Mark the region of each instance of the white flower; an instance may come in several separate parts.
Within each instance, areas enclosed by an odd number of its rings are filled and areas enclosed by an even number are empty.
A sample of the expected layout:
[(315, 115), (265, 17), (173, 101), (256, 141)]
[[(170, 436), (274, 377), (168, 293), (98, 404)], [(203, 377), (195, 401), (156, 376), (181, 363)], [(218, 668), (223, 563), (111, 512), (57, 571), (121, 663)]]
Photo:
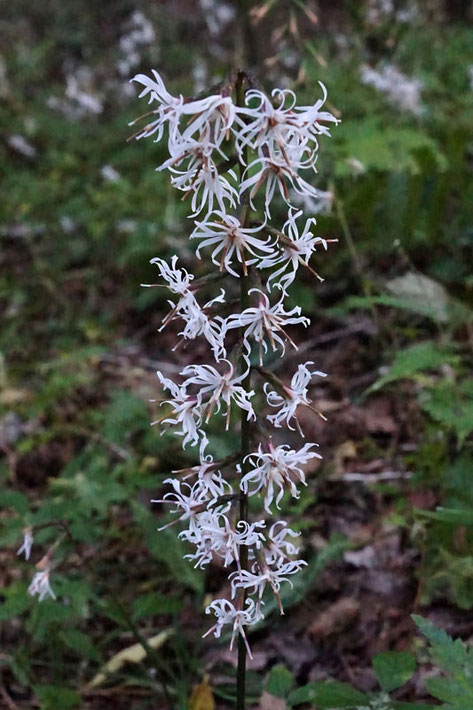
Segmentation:
[(265, 215), (270, 218), (270, 206), (277, 188), (284, 201), (289, 204), (289, 191), (291, 187), (298, 196), (307, 196), (317, 199), (322, 193), (307, 182), (282, 158), (261, 156), (257, 158), (246, 168), (240, 187), (240, 197), (249, 190), (249, 200), (251, 208), (256, 210), (253, 200), (260, 187), (265, 183)]
[(218, 149), (223, 141), (229, 138), (231, 129), (236, 117), (236, 113), (237, 109), (230, 96), (213, 95), (203, 99), (189, 102), (184, 105), (184, 112), (187, 114), (193, 113), (191, 119), (182, 134), (181, 138), (184, 143), (197, 135), (200, 142), (206, 141), (211, 145)]
[[(209, 152), (209, 148), (203, 149), (201, 144), (196, 142), (187, 146), (182, 154), (176, 158), (172, 157), (161, 169), (168, 167), (173, 174), (171, 181), (172, 185), (185, 193), (184, 198), (193, 193), (191, 204), (192, 214), (189, 216), (194, 217), (205, 209), (208, 216), (214, 209), (214, 203), (216, 202), (221, 211), (225, 211), (228, 205), (235, 208), (238, 197), (238, 193), (227, 177), (219, 174), (217, 167)], [(176, 164), (180, 165), (183, 160), (188, 160), (187, 165), (180, 170), (173, 166)], [(236, 175), (233, 170), (228, 170), (227, 174), (236, 182)]]
[(29, 586), (27, 591), (30, 596), (38, 595), (40, 602), (49, 597), (57, 599), (50, 585), (49, 577), (50, 569), (48, 564), (45, 569), (40, 571), (36, 572)]
[[(264, 225), (254, 228), (243, 227), (237, 217), (226, 214), (222, 211), (215, 211), (218, 221), (196, 221), (196, 227), (190, 238), (202, 239), (196, 250), (197, 257), (201, 259), (200, 250), (208, 246), (214, 246), (211, 256), (213, 263), (219, 267), (221, 271), (226, 270), (238, 278), (240, 276), (232, 267), (234, 255), (242, 266), (244, 275), (247, 275), (247, 267), (265, 256), (275, 255), (273, 246), (269, 244), (270, 240), (269, 235), (265, 241), (254, 235), (264, 229)], [(248, 259), (248, 253), (252, 258)]]
[[(304, 135), (298, 135), (297, 114), (294, 110), (296, 99), (295, 94), (289, 90), (273, 89), (272, 96), (275, 103), (280, 103), (276, 107), (267, 95), (257, 89), (246, 92), (245, 98), (246, 108), (240, 108), (238, 112), (242, 117), (252, 119), (247, 122), (237, 119), (240, 129), (236, 134), (236, 144), (241, 157), (245, 146), (248, 146), (257, 151), (263, 145), (268, 148), (270, 156), (281, 156), (286, 157), (286, 147), (298, 137), (300, 142), (304, 144), (308, 141)], [(247, 106), (253, 101), (257, 101), (258, 105), (252, 109)], [(287, 99), (290, 99), (286, 107)]]
[(320, 243), (327, 251), (328, 241), (318, 237), (314, 237), (310, 230), (312, 225), (317, 223), (314, 218), (307, 219), (303, 230), (300, 234), (296, 220), (303, 214), (302, 210), (297, 211), (290, 208), (288, 219), (284, 225), (279, 240), (280, 251), (274, 256), (266, 257), (257, 264), (260, 269), (283, 265), (270, 275), (267, 281), (267, 286), (269, 290), (273, 281), (285, 294), (288, 287), (294, 280), (300, 264), (308, 268), (319, 280), (323, 280), (309, 265), (309, 261), (316, 248)]
[(161, 404), (170, 404), (173, 408), (174, 418), (163, 418), (152, 423), (152, 425), (159, 423), (168, 423), (177, 426), (181, 425), (181, 429), (175, 433), (183, 438), (183, 447), (190, 442), (193, 447), (199, 443), (199, 427), (201, 423), (201, 418), (196, 396), (188, 396), (185, 387), (179, 386), (170, 379), (165, 377), (161, 372), (157, 371), (157, 375), (164, 389), (170, 390), (172, 398), (161, 402)]
[(284, 614), (279, 593), (282, 582), (287, 581), (292, 586), (292, 582), (286, 577), (297, 572), (308, 563), (302, 560), (288, 561), (279, 561), (277, 565), (271, 567), (266, 560), (259, 558), (253, 565), (251, 570), (239, 570), (230, 575), (234, 597), (238, 589), (251, 590), (251, 594), (256, 594), (258, 598), (257, 607), (259, 610), (261, 603), (264, 590), (268, 583), (279, 602), (280, 614)]
[[(157, 71), (151, 70), (155, 78), (154, 80), (143, 74), (136, 75), (132, 80), (142, 84), (144, 88), (139, 95), (139, 99), (147, 95), (149, 104), (156, 100), (160, 105), (159, 108), (151, 112), (151, 114), (158, 116), (135, 136), (138, 139), (156, 134), (155, 141), (160, 141), (163, 136), (165, 124), (169, 123), (169, 132), (171, 136), (177, 130), (184, 101), (183, 96), (174, 97), (168, 92), (161, 77)], [(130, 125), (134, 125), (141, 117), (132, 121)]]
[(225, 482), (220, 471), (218, 471), (219, 463), (214, 462), (213, 455), (204, 453), (209, 441), (204, 431), (200, 429), (199, 434), (201, 438), (200, 442), (199, 457), (200, 461), (198, 465), (185, 469), (174, 471), (171, 473), (178, 474), (183, 474), (183, 481), (193, 476), (197, 476), (202, 489), (206, 490), (212, 500), (213, 501), (222, 494), (222, 486)]
[(243, 342), (249, 358), (251, 351), (250, 337), (254, 339), (259, 345), (259, 363), (263, 365), (263, 351), (267, 352), (267, 345), (265, 341), (266, 336), (269, 340), (275, 353), (278, 344), (281, 348), (283, 356), (285, 351), (285, 343), (280, 334), (285, 337), (297, 351), (297, 346), (287, 334), (283, 327), (292, 324), (301, 324), (306, 327), (310, 322), (308, 318), (300, 316), (301, 310), (297, 305), (290, 311), (284, 311), (283, 298), (272, 307), (268, 298), (261, 290), (256, 289), (250, 289), (249, 293), (260, 293), (258, 307), (248, 308), (241, 313), (232, 315), (227, 318), (225, 329), (244, 327)]
[(192, 301), (189, 299), (179, 315), (185, 322), (184, 328), (179, 334), (185, 338), (193, 340), (200, 335), (203, 335), (211, 346), (216, 360), (218, 361), (226, 355), (224, 344), (224, 338), (223, 319), (219, 316), (212, 320), (206, 315), (205, 311), (211, 308), (217, 303), (224, 303), (225, 297), (225, 292), (222, 288), (220, 294), (204, 305), (202, 310), (195, 299)]
[(265, 526), (264, 521), (249, 523), (245, 521), (239, 521), (233, 525), (223, 513), (216, 515), (201, 515), (197, 521), (198, 529), (193, 529), (191, 536), (187, 533), (181, 534), (183, 538), (199, 546), (198, 552), (194, 555), (188, 555), (192, 559), (198, 559), (201, 567), (203, 563), (210, 562), (212, 552), (222, 558), (226, 567), (236, 561), (239, 570), (239, 550), (241, 546), (252, 547), (259, 550), (264, 540), (264, 536), (261, 531)]
[(318, 146), (318, 135), (325, 135), (330, 137), (330, 128), (327, 124), (332, 124), (336, 125), (341, 121), (328, 111), (320, 111), (327, 98), (327, 93), (325, 85), (319, 81), (318, 83), (322, 90), (322, 98), (317, 100), (312, 106), (301, 106), (297, 107), (299, 126), (305, 129), (313, 142), (311, 149), (312, 155), (311, 163), (315, 165), (316, 156), (315, 152)]
[(240, 384), (246, 376), (246, 372), (239, 376), (235, 376), (234, 366), (229, 361), (224, 360), (228, 366), (228, 372), (221, 374), (213, 367), (209, 365), (190, 365), (182, 370), (181, 375), (187, 377), (185, 388), (194, 385), (199, 388), (197, 400), (201, 408), (203, 419), (208, 422), (215, 409), (217, 414), (221, 408), (221, 400), (226, 404), (226, 427), (228, 431), (230, 419), (231, 401), (235, 402), (240, 408), (246, 411), (248, 420), (257, 418), (249, 399), (255, 395), (254, 391), (247, 392)]
[[(185, 269), (176, 267), (178, 256), (174, 255), (171, 260), (171, 264), (169, 264), (163, 259), (158, 257), (151, 259), (150, 263), (155, 264), (158, 268), (160, 275), (166, 282), (166, 286), (176, 295), (185, 296), (191, 291), (191, 283), (195, 277)], [(142, 284), (144, 287), (155, 286), (155, 284)]]
[(232, 650), (237, 632), (243, 637), (250, 659), (252, 657), (251, 651), (247, 639), (243, 626), (253, 625), (263, 618), (260, 609), (256, 607), (255, 602), (248, 598), (245, 603), (246, 610), (239, 610), (229, 601), (225, 599), (218, 599), (209, 604), (206, 609), (207, 614), (214, 613), (217, 619), (216, 624), (209, 629), (203, 636), (204, 637), (213, 632), (216, 638), (220, 637), (223, 627), (227, 624), (232, 624), (233, 628), (230, 646)]
[(308, 399), (308, 387), (311, 377), (316, 375), (324, 378), (327, 374), (316, 370), (310, 370), (308, 367), (314, 363), (310, 361), (304, 364), (300, 364), (295, 374), (293, 375), (290, 386), (283, 385), (283, 395), (279, 394), (273, 390), (269, 390), (269, 383), (265, 383), (264, 388), (267, 398), (268, 403), (273, 407), (278, 408), (278, 412), (267, 416), (268, 420), (279, 429), (284, 421), (290, 430), (295, 430), (291, 425), (293, 419), (301, 436), (304, 436), (297, 419), (296, 412), (299, 405), (304, 405), (315, 411), (311, 404), (311, 400)]
[[(246, 108), (239, 109), (239, 114), (248, 121), (237, 118), (237, 124), (241, 127), (237, 132), (235, 128), (237, 147), (241, 157), (244, 146), (248, 146), (258, 151), (260, 157), (267, 157), (278, 162), (282, 160), (294, 170), (310, 167), (314, 167), (318, 145), (317, 136), (322, 134), (330, 135), (329, 129), (321, 123), (339, 123), (337, 119), (329, 112), (320, 110), (328, 95), (323, 84), (319, 82), (324, 96), (312, 106), (297, 107), (295, 94), (289, 90), (273, 89), (271, 101), (262, 91), (252, 90), (247, 92), (245, 98)], [(254, 101), (258, 102), (257, 107), (249, 108), (248, 104)]]
[(33, 537), (32, 528), (28, 527), (23, 530), (24, 539), (23, 537), (23, 542), (20, 548), (18, 549), (17, 554), (18, 555), (24, 554), (26, 560), (29, 560), (30, 555), (32, 547), (34, 541)]
[(159, 528), (160, 531), (179, 521), (189, 520), (189, 529), (194, 529), (196, 525), (196, 515), (206, 509), (210, 501), (207, 491), (201, 487), (199, 480), (192, 486), (184, 482), (182, 483), (177, 479), (166, 479), (163, 483), (169, 483), (174, 490), (165, 494), (162, 499), (151, 499), (152, 503), (171, 503), (176, 506), (174, 510), (170, 510), (171, 514), (179, 514), (178, 518), (170, 523)]
[[(176, 268), (178, 258), (175, 254), (172, 258), (170, 266), (164, 259), (155, 258), (150, 261), (157, 265), (161, 275), (167, 283), (167, 287), (174, 293), (180, 297), (177, 303), (170, 301), (171, 309), (164, 318), (161, 326), (157, 332), (161, 332), (173, 319), (180, 317), (185, 321), (184, 329), (178, 334), (191, 341), (200, 335), (205, 337), (211, 346), (217, 361), (226, 354), (223, 341), (222, 318), (211, 320), (204, 311), (209, 309), (217, 303), (224, 303), (225, 297), (225, 292), (222, 288), (220, 294), (212, 299), (201, 308), (194, 295), (196, 287), (191, 285), (194, 276), (183, 269)], [(141, 284), (146, 287), (159, 286), (159, 284)]]
[(271, 526), (268, 534), (267, 545), (265, 552), (266, 560), (268, 564), (275, 564), (282, 559), (287, 560), (290, 556), (298, 555), (298, 548), (286, 538), (290, 537), (294, 538), (299, 537), (300, 533), (297, 533), (288, 527), (286, 521), (278, 521)]
[[(141, 130), (137, 135), (138, 139), (156, 134), (155, 141), (160, 141), (163, 136), (165, 124), (169, 123), (169, 144), (175, 146), (180, 143), (184, 143), (192, 139), (195, 135), (210, 134), (205, 136), (206, 141), (211, 139), (215, 145), (219, 145), (230, 129), (235, 117), (235, 108), (230, 96), (212, 95), (201, 99), (187, 100), (181, 96), (175, 98), (167, 90), (161, 77), (157, 71), (153, 70), (154, 80), (143, 74), (136, 75), (132, 80), (144, 85), (139, 98), (147, 96), (150, 104), (155, 101), (160, 104), (158, 108), (146, 115), (156, 115), (155, 119)], [(179, 131), (181, 118), (190, 119), (182, 132)], [(141, 117), (135, 120), (129, 125), (134, 125)]]
[[(276, 508), (278, 506), (287, 487), (290, 491), (292, 496), (298, 499), (300, 494), (297, 487), (297, 482), (306, 485), (305, 476), (301, 466), (305, 465), (311, 458), (322, 458), (319, 454), (309, 450), (317, 444), (307, 443), (298, 451), (290, 449), (289, 445), (285, 444), (275, 447), (269, 440), (268, 450), (264, 451), (260, 443), (257, 452), (250, 454), (246, 457), (253, 467), (241, 480), (240, 487), (244, 492), (253, 495), (264, 489), (264, 506), (267, 512), (271, 512), (270, 508), (275, 494), (275, 488), (279, 488), (276, 500)], [(250, 490), (250, 485), (256, 486)]]
[(212, 535), (207, 532), (207, 529), (214, 525), (218, 526), (218, 520), (223, 513), (210, 508), (198, 514), (195, 519), (195, 523), (187, 530), (182, 531), (179, 535), (180, 538), (195, 546), (195, 552), (191, 554), (186, 554), (184, 557), (194, 562), (195, 560), (194, 568), (198, 567), (202, 569), (213, 560), (213, 540)]

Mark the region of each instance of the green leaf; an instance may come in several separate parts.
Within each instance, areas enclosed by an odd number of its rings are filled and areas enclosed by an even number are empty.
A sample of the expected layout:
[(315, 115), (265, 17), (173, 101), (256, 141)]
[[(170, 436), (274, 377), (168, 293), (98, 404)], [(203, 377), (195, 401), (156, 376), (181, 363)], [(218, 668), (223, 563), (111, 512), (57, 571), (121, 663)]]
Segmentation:
[(285, 698), (289, 692), (294, 682), (293, 677), (289, 670), (284, 665), (280, 664), (273, 667), (270, 672), (265, 688), (268, 693), (279, 698)]
[(460, 445), (473, 430), (473, 384), (470, 380), (460, 384), (449, 381), (445, 381), (438, 384), (430, 390), (421, 392), (419, 396), (419, 402), (422, 408), (436, 421), (458, 434)]
[(201, 570), (194, 568), (184, 557), (186, 550), (184, 545), (176, 534), (176, 529), (169, 529), (158, 532), (156, 519), (139, 503), (133, 503), (134, 518), (143, 530), (150, 553), (167, 566), (173, 578), (200, 593), (204, 583), (204, 576)]
[(177, 598), (168, 597), (163, 594), (155, 593), (150, 593), (150, 594), (139, 596), (133, 603), (133, 615), (135, 619), (161, 614), (177, 614), (182, 607), (182, 600)]
[(470, 662), (471, 663), (468, 650), (463, 642), (459, 639), (454, 640), (444, 631), (435, 627), (433, 623), (426, 619), (418, 615), (413, 615), (413, 619), (419, 629), (426, 637), (430, 643), (429, 651), (434, 663), (440, 667), (443, 671), (454, 673), (462, 668)]
[(322, 681), (310, 683), (290, 693), (287, 699), (288, 705), (299, 705), (303, 703), (310, 703), (315, 705), (322, 710), (334, 708), (351, 708), (359, 705), (368, 703), (368, 696), (362, 693), (345, 683), (334, 681)]
[(5, 598), (0, 606), (0, 621), (3, 621), (19, 615), (26, 611), (31, 605), (31, 599), (27, 594), (26, 589), (26, 585), (21, 583), (14, 583), (7, 588), (1, 590), (1, 595)]
[(414, 656), (408, 652), (401, 652), (387, 651), (389, 652), (380, 653), (375, 656), (373, 660), (373, 668), (379, 683), (381, 687), (385, 692), (389, 692), (400, 687), (409, 681), (415, 671), (416, 663)]
[(398, 351), (396, 355), (393, 364), (387, 373), (375, 382), (368, 390), (368, 392), (377, 391), (389, 383), (401, 379), (412, 378), (418, 373), (427, 370), (438, 368), (448, 363), (453, 365), (458, 362), (459, 358), (453, 354), (451, 348), (447, 347), (443, 347), (432, 341), (426, 341)]
[(41, 702), (41, 710), (71, 710), (76, 707), (81, 703), (81, 696), (75, 691), (61, 686), (53, 685), (39, 685), (34, 687), (34, 690)]
[(440, 700), (454, 704), (462, 700), (473, 700), (473, 692), (469, 692), (462, 687), (458, 682), (451, 678), (436, 677), (425, 679), (424, 684), (430, 694)]
[(91, 660), (99, 661), (100, 657), (96, 647), (88, 636), (79, 630), (73, 629), (66, 629), (60, 632), (59, 636), (66, 646), (67, 646), (79, 655)]
[(9, 490), (0, 492), (0, 507), (5, 508), (12, 508), (20, 515), (24, 515), (28, 513), (30, 506), (28, 499), (25, 495), (17, 491)]
[(114, 392), (107, 410), (105, 414), (104, 427), (104, 435), (108, 440), (117, 444), (122, 444), (135, 433), (148, 429), (149, 425), (149, 415), (145, 403), (140, 399), (127, 391), (118, 390)]
[(416, 513), (422, 516), (441, 522), (449, 523), (455, 525), (460, 525), (473, 526), (473, 510), (469, 509), (455, 508), (445, 508), (438, 506), (435, 511), (431, 511), (416, 509)]

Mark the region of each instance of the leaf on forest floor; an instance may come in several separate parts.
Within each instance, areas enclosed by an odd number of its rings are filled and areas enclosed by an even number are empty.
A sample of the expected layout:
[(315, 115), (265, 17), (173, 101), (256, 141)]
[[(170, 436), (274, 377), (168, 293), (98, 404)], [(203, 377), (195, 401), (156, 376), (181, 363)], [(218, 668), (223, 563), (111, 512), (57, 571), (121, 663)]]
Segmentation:
[[(127, 663), (139, 664), (146, 656), (146, 651), (142, 644), (138, 643), (124, 649), (113, 656), (100, 670), (88, 685), (88, 689), (95, 688), (103, 684), (109, 675), (118, 671)], [(148, 645), (154, 650), (161, 648), (174, 632), (172, 629), (168, 629), (147, 640)]]
[(440, 283), (418, 272), (410, 271), (387, 282), (386, 287), (390, 294), (404, 303), (404, 307), (417, 313), (429, 317), (438, 322), (445, 323), (451, 320), (471, 320), (471, 313), (467, 307), (452, 297)]
[(357, 599), (349, 597), (342, 597), (323, 611), (322, 613), (318, 614), (310, 626), (308, 631), (311, 636), (321, 637), (325, 637), (335, 633), (340, 633), (354, 622), (360, 611), (360, 603)]
[(286, 702), (283, 698), (279, 698), (271, 694), (266, 691), (264, 691), (261, 697), (259, 706), (259, 710), (287, 710), (287, 706)]
[(189, 703), (189, 710), (215, 710), (216, 706), (215, 701), (209, 681), (208, 677), (205, 677), (202, 683), (193, 687)]

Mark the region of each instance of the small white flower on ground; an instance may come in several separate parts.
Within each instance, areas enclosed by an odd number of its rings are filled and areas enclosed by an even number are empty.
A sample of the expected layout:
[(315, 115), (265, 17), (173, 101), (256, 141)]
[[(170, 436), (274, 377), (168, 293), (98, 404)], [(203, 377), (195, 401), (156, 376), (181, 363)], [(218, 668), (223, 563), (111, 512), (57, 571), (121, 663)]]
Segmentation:
[(36, 572), (29, 586), (27, 591), (30, 596), (38, 596), (40, 602), (49, 597), (53, 599), (57, 599), (50, 585), (49, 577), (50, 573), (50, 569), (47, 565), (44, 570)]
[(34, 542), (33, 535), (31, 527), (28, 527), (23, 530), (24, 539), (23, 537), (23, 542), (20, 548), (18, 549), (17, 554), (18, 555), (24, 554), (26, 560), (29, 560), (33, 543)]

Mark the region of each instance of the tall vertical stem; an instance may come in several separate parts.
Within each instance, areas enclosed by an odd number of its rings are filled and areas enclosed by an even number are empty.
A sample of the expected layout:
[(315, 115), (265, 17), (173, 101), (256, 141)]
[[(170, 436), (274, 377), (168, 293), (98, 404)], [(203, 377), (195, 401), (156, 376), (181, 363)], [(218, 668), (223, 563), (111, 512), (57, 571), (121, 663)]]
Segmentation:
[[(236, 699), (236, 710), (245, 710), (246, 700), (246, 660), (247, 652), (244, 640), (241, 633), (238, 638), (237, 694)], [(250, 425), (246, 411), (242, 409), (241, 414), (241, 433), (242, 477), (246, 474), (250, 463), (244, 461), (250, 450), (251, 438)], [(242, 311), (249, 306), (250, 274), (245, 275), (243, 268), (240, 277), (241, 286), (240, 301)], [(236, 86), (236, 99), (239, 106), (244, 106), (244, 100), (246, 76), (243, 71), (238, 71)], [(247, 521), (248, 515), (248, 496), (240, 490), (239, 520)], [(248, 372), (242, 383), (245, 390), (249, 392), (251, 388), (251, 371), (242, 354), (240, 360), (241, 372), (248, 368)], [(240, 215), (240, 221), (244, 227), (248, 220), (248, 195), (242, 195), (240, 203), (241, 210)], [(242, 570), (248, 569), (248, 548), (244, 545), (240, 545), (239, 563)], [(243, 607), (245, 603), (246, 593), (243, 589), (241, 602)], [(244, 164), (240, 162), (240, 180), (245, 168)], [(245, 151), (244, 160), (247, 164), (247, 149)]]

